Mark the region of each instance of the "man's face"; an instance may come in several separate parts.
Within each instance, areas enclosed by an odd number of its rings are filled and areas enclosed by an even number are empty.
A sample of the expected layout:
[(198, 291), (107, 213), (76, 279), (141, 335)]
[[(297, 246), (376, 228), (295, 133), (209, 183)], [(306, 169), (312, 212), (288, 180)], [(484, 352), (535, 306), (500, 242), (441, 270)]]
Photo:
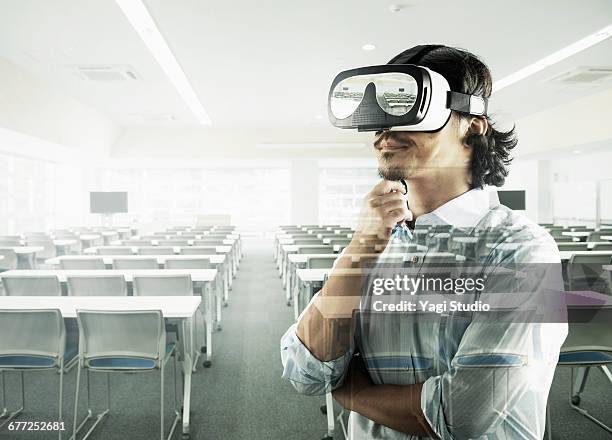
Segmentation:
[(434, 133), (389, 131), (377, 133), (374, 139), (374, 146), (378, 160), (380, 177), (390, 180), (428, 178), (434, 178), (442, 172), (454, 170), (453, 172), (465, 170), (466, 180), (469, 176), (470, 149), (464, 145), (462, 140), (467, 130), (467, 122), (453, 115), (450, 120), (442, 130)]

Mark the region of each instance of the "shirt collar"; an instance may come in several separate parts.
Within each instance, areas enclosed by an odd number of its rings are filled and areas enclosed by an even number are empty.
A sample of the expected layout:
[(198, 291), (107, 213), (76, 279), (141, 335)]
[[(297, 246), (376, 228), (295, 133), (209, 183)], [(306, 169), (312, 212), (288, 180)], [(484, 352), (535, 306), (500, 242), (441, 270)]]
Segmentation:
[(490, 210), (500, 205), (496, 190), (476, 188), (466, 192), (442, 205), (430, 213), (419, 216), (416, 220), (416, 228), (420, 225), (426, 225), (449, 224), (458, 227), (464, 227), (466, 228), (475, 227), (486, 214)]

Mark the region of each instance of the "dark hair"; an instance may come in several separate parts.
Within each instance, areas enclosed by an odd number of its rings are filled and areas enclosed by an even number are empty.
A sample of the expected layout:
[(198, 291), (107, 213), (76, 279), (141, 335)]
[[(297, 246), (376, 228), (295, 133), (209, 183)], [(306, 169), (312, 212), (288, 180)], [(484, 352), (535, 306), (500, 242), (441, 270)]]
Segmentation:
[[(475, 55), (465, 50), (441, 45), (420, 45), (407, 50), (394, 57), (388, 64), (416, 64), (429, 68), (445, 77), (453, 91), (480, 96), (488, 98), (491, 94), (492, 88), (492, 78), (488, 67)], [(506, 132), (495, 129), (492, 119), (487, 115), (488, 128), (485, 134), (469, 133), (465, 142), (472, 148), (471, 171), (471, 188), (477, 188), (487, 185), (502, 186), (508, 173), (508, 166), (511, 162), (510, 152), (518, 143), (514, 127)], [(467, 118), (471, 115), (455, 112), (460, 117)]]

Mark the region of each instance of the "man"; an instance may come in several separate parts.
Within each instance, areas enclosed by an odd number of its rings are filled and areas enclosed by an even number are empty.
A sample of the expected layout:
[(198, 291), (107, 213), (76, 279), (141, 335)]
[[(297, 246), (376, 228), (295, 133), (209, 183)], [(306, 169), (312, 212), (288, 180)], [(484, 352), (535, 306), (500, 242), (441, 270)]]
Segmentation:
[[(528, 274), (531, 282), (522, 284), (535, 294), (542, 279), (557, 279), (559, 258), (555, 243), (542, 228), (498, 203), (497, 194), (482, 188), (486, 185), (501, 186), (506, 178), (510, 151), (517, 143), (514, 131), (504, 132), (495, 129), (490, 118), (453, 110), (442, 127), (432, 132), (377, 130), (373, 142), (382, 181), (366, 196), (354, 237), (337, 261), (325, 285), (280, 342), (285, 377), (303, 394), (322, 394), (333, 390), (334, 399), (351, 412), (349, 420), (350, 439), (479, 438), (494, 439), (543, 438), (546, 402), (560, 348), (567, 333), (566, 324), (542, 324), (500, 317), (479, 319), (446, 313), (421, 318), (399, 313), (379, 314), (363, 309), (372, 279), (350, 275), (355, 255), (361, 255), (358, 265), (365, 270), (371, 255), (397, 253), (397, 242), (409, 246), (416, 242), (413, 233), (427, 226), (430, 238), (438, 237), (437, 231), (451, 231), (458, 236), (474, 238), (469, 252), (463, 252), (489, 274), (497, 274), (505, 263), (526, 265), (548, 263), (547, 269), (537, 268), (538, 275)], [(492, 82), (488, 68), (472, 53), (444, 46), (425, 45), (412, 48), (391, 59), (390, 64), (423, 66), (445, 77), (452, 92), (486, 98), (490, 97)], [(419, 258), (427, 258), (429, 250), (423, 255), (414, 254), (408, 261), (420, 271)], [(362, 297), (356, 307), (354, 297)]]

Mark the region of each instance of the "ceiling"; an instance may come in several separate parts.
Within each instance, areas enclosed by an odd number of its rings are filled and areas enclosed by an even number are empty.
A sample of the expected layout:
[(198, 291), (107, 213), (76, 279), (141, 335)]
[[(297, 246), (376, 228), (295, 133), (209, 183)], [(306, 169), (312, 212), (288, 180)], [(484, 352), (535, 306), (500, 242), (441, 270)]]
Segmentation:
[[(412, 5), (397, 13), (389, 11), (392, 1), (370, 0), (251, 1), (145, 0), (146, 5), (211, 118), (213, 127), (198, 127), (195, 119), (113, 0), (0, 0), (0, 55), (50, 86), (95, 108), (123, 127), (151, 126), (191, 130), (272, 129), (281, 127), (287, 132), (309, 129), (332, 133), (326, 115), (326, 101), (329, 82), (338, 71), (351, 67), (384, 63), (398, 52), (416, 44), (430, 42), (464, 47), (481, 56), (490, 67), (495, 78), (501, 78), (607, 25), (612, 22), (612, 3), (608, 0), (590, 0), (586, 8), (584, 2), (553, 0), (490, 0), (486, 2), (471, 0), (414, 0), (402, 3)], [(497, 93), (491, 103), (491, 110), (503, 121), (513, 120), (612, 87), (610, 81), (586, 87), (562, 87), (544, 81), (556, 74), (576, 66), (612, 66), (612, 38)], [(75, 73), (75, 66), (126, 65), (137, 73), (137, 80), (115, 82), (94, 82), (81, 79)], [(377, 49), (366, 53), (360, 47), (367, 42), (375, 44)]]

